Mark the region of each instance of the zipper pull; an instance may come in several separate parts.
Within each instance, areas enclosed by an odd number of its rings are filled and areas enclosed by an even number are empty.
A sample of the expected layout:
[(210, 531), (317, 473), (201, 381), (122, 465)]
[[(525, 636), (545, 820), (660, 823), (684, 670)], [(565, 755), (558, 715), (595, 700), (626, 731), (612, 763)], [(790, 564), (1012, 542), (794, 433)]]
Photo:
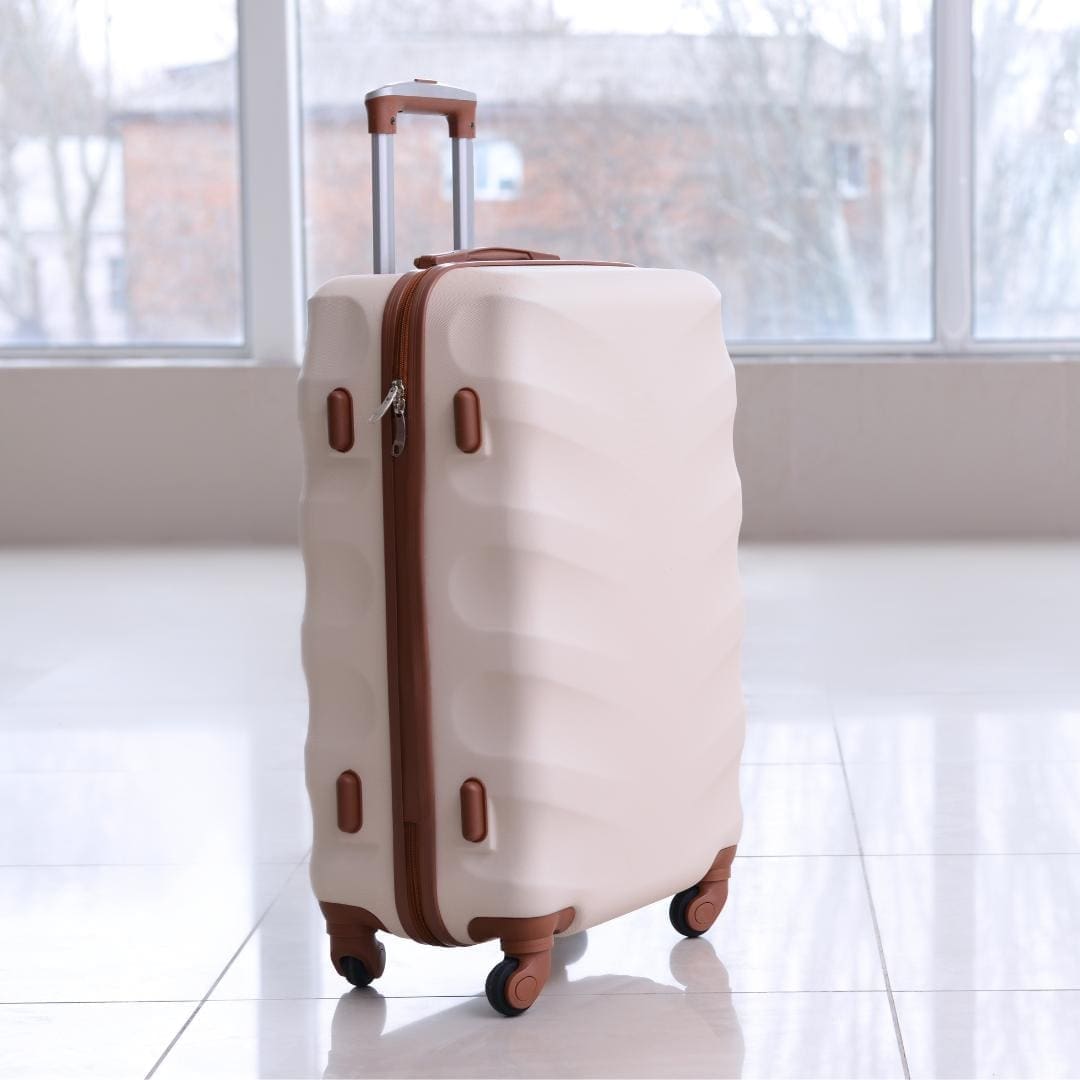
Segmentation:
[(395, 379), (391, 383), (386, 395), (378, 408), (369, 418), (369, 423), (378, 423), (386, 414), (400, 399), (402, 403), (402, 412), (404, 405), (404, 385), (401, 379)]
[(404, 451), (406, 440), (405, 393), (404, 385), (401, 381), (397, 380), (400, 390), (393, 403), (393, 430), (394, 436), (392, 445), (391, 456), (395, 458), (399, 457)]

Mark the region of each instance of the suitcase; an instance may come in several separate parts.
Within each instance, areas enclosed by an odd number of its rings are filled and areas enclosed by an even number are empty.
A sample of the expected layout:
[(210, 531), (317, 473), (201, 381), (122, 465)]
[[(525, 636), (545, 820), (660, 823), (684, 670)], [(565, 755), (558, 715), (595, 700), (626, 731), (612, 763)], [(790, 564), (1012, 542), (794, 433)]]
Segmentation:
[[(742, 494), (733, 456), (734, 372), (722, 335), (720, 295), (708, 280), (691, 272), (572, 260), (520, 249), (472, 249), (472, 171), (476, 102), (472, 93), (420, 80), (376, 89), (365, 98), (372, 140), (375, 274), (334, 278), (313, 295), (299, 397), (305, 457), (301, 528), (307, 587), (302, 642), (311, 703), (305, 768), (315, 822), (310, 876), (330, 934), (331, 963), (348, 982), (363, 987), (382, 974), (386, 958), (377, 931), (447, 947), (499, 939), (505, 956), (489, 975), (485, 992), (496, 1011), (515, 1016), (535, 1002), (548, 976), (554, 935), (574, 933), (671, 895), (670, 922), (689, 938), (707, 931), (723, 907), (741, 824), (738, 773), (744, 726), (739, 669), (743, 606), (736, 568)], [(393, 273), (393, 147), (396, 116), (403, 111), (443, 114), (451, 137), (455, 251), (417, 259), (415, 272)]]

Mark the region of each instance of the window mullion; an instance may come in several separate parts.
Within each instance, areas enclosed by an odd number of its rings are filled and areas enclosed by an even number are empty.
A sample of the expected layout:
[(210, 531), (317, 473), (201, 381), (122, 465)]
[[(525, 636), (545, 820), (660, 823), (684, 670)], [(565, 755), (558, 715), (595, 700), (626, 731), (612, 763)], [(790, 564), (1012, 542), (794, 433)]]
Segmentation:
[(259, 361), (298, 360), (303, 330), (302, 202), (299, 139), (297, 28), (295, 0), (237, 0), (239, 27), (239, 93), (243, 171), (244, 243), (248, 341), (252, 356)]
[(973, 85), (972, 0), (937, 0), (934, 6), (934, 285), (936, 340), (941, 348), (952, 353), (969, 350), (972, 338), (973, 194)]

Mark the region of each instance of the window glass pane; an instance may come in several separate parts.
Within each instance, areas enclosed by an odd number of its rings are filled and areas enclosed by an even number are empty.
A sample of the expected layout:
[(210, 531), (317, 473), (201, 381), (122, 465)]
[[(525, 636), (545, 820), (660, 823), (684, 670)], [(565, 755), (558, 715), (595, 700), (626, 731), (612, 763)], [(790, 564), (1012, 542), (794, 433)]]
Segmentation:
[(976, 205), (975, 210), (975, 332), (982, 338), (1080, 338), (1080, 258), (1077, 253), (1080, 234), (1080, 5), (1059, 0), (1039, 4), (1032, 0), (976, 0), (974, 7), (976, 88), (975, 103)]
[[(477, 156), (477, 243), (525, 246), (576, 257), (622, 259), (646, 265), (690, 267), (711, 277), (724, 292), (729, 337), (743, 339), (922, 339), (931, 335), (931, 87), (930, 0), (888, 0), (861, 6), (846, 0), (731, 0), (666, 0), (637, 5), (605, 0), (301, 0), (309, 282), (314, 287), (332, 275), (370, 269), (369, 150), (361, 100), (368, 88), (420, 74), (476, 90), (480, 99)], [(445, 124), (438, 119), (404, 117), (397, 140), (398, 266), (420, 253), (450, 246)]]
[(0, 5), (0, 346), (83, 344), (233, 343), (242, 340), (243, 319), (240, 238), (239, 163), (236, 110), (236, 10), (231, 0), (5, 0)]

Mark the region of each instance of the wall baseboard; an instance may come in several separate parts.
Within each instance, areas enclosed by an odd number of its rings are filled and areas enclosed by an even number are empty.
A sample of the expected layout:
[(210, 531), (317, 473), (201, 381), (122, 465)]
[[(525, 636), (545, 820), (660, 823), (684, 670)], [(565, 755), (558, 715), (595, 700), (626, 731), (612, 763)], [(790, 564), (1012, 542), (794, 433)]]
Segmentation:
[[(739, 408), (735, 448), (743, 480), (746, 538), (755, 540), (997, 538), (1080, 536), (1080, 364), (1052, 359), (813, 361), (738, 365)], [(294, 367), (93, 365), (0, 367), (0, 543), (286, 543), (295, 541), (301, 466)]]
[(1056, 537), (1080, 535), (1080, 363), (1056, 359), (988, 359), (920, 360), (869, 359), (860, 363), (748, 363), (738, 367), (739, 412), (736, 424), (736, 451), (745, 483), (745, 537), (757, 539), (908, 539)]
[(296, 369), (292, 367), (214, 366), (83, 366), (0, 369), (0, 543), (221, 543), (296, 542), (297, 502), (301, 476), (301, 457), (296, 415)]

